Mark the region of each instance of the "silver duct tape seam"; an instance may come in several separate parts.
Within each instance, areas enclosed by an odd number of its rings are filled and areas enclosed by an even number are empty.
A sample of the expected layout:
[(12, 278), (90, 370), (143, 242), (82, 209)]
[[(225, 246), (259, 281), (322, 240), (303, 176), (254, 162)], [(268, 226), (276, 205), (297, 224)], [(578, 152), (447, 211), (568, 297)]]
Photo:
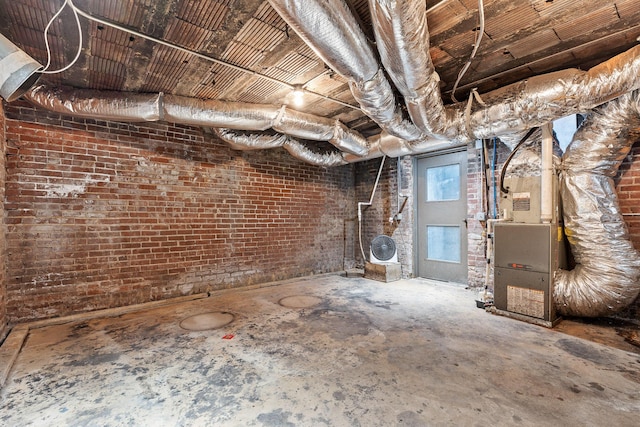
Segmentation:
[(563, 203), (565, 230), (577, 265), (575, 269), (570, 271), (559, 270), (556, 275), (554, 298), (557, 309), (562, 315), (593, 317), (611, 315), (626, 307), (636, 299), (640, 292), (640, 257), (630, 241), (625, 223), (620, 211), (613, 179), (621, 163), (635, 141), (626, 129), (640, 126), (640, 91), (635, 91), (624, 95), (594, 110), (579, 129), (563, 158), (563, 171), (561, 175), (561, 195)]

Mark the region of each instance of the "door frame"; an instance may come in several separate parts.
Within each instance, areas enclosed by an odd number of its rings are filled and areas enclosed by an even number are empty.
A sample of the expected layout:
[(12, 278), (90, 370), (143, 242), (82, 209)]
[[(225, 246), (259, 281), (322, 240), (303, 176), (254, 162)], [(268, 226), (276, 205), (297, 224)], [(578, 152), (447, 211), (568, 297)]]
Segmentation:
[[(417, 202), (418, 198), (418, 181), (417, 177), (418, 169), (418, 160), (443, 155), (462, 152), (463, 151), (468, 152), (470, 147), (466, 144), (457, 144), (444, 149), (434, 151), (414, 156), (412, 160), (413, 178), (413, 218), (414, 220), (412, 237), (413, 243), (413, 277), (419, 277), (419, 255), (418, 246), (419, 242), (418, 231), (418, 213), (419, 203)], [(469, 183), (467, 180), (467, 201), (468, 199), (468, 189)], [(469, 163), (467, 160), (467, 176), (468, 174)], [(468, 209), (468, 202), (467, 204), (467, 211)]]

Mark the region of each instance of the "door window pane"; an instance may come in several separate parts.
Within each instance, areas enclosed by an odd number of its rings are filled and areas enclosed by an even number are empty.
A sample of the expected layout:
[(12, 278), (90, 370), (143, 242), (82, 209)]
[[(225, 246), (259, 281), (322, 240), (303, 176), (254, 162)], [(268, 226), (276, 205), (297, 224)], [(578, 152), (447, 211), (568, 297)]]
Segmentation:
[(429, 225), (427, 228), (427, 259), (432, 260), (454, 262), (459, 263), (461, 246), (460, 237), (460, 226), (433, 226)]
[(426, 169), (426, 201), (445, 201), (458, 200), (460, 197), (460, 164), (447, 165), (429, 168)]

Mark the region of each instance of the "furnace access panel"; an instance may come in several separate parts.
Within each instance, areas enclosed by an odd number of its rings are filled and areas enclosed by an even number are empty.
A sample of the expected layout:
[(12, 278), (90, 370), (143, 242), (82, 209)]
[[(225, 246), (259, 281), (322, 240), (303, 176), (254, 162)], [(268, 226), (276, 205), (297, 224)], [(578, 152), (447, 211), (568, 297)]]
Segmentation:
[(556, 319), (553, 301), (553, 274), (557, 264), (556, 260), (558, 248), (558, 228), (556, 224), (496, 223), (494, 231), (494, 304), (496, 309), (511, 313), (515, 313), (553, 323)]

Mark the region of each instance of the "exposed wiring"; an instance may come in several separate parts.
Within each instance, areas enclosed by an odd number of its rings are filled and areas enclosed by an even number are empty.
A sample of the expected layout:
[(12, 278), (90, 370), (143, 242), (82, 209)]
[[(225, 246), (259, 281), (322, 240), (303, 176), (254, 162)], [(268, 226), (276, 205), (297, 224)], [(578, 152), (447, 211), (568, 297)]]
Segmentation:
[(483, 0), (478, 0), (479, 27), (475, 35), (475, 39), (472, 52), (462, 69), (461, 69), (455, 82), (451, 94), (451, 98), (453, 102), (459, 102), (455, 97), (455, 93), (460, 82), (462, 78), (470, 66), (472, 61), (476, 54), (482, 39), (484, 33), (485, 25), (484, 9)]
[(511, 160), (515, 154), (519, 149), (537, 129), (539, 128), (535, 127), (530, 129), (527, 133), (518, 143), (511, 152), (505, 161), (502, 168), (500, 178), (500, 187), (501, 193), (509, 194), (509, 190), (504, 187), (504, 179), (507, 168)]
[[(98, 17), (92, 15), (73, 5), (70, 0), (67, 0), (76, 13), (90, 20), (125, 32), (136, 36), (177, 50), (220, 65), (281, 85), (295, 91), (297, 85), (292, 84), (249, 69), (188, 49), (167, 41), (150, 36)], [(337, 104), (357, 110), (361, 110), (359, 106), (353, 105), (335, 98), (330, 97), (304, 88), (304, 93), (312, 95)]]
[[(63, 72), (72, 67), (77, 61), (81, 53), (83, 42), (82, 29), (79, 20), (78, 14), (71, 0), (65, 0), (65, 1), (58, 11), (50, 20), (44, 30), (44, 37), (47, 54), (47, 62), (42, 71), (38, 73), (47, 74), (54, 74)], [(71, 62), (66, 66), (60, 69), (49, 71), (48, 69), (51, 64), (51, 51), (48, 39), (48, 31), (54, 21), (62, 12), (67, 5), (69, 5), (73, 13), (77, 25), (79, 40), (77, 53)]]

